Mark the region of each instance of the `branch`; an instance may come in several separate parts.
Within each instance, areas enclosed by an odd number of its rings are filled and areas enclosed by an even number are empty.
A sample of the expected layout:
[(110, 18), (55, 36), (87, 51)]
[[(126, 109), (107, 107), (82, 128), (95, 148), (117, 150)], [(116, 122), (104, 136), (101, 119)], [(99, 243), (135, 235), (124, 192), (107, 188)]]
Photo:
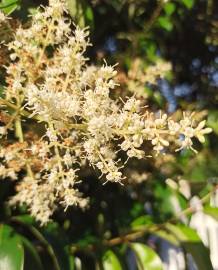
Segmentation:
[[(164, 223), (160, 224), (155, 224), (148, 226), (146, 226), (136, 231), (127, 233), (126, 235), (116, 237), (108, 240), (105, 240), (101, 243), (105, 246), (113, 246), (131, 241), (135, 240), (141, 237), (147, 232), (151, 233), (159, 230), (165, 228), (165, 224), (168, 223), (172, 223), (178, 221), (183, 215), (187, 215), (195, 212), (195, 208), (191, 207), (188, 207), (182, 211), (177, 215)], [(207, 203), (213, 193), (218, 189), (218, 186), (215, 186), (210, 192), (200, 199), (201, 204)], [(97, 248), (93, 245), (88, 245), (84, 250), (93, 251)], [(74, 252), (81, 249), (82, 248), (74, 245), (70, 248), (72, 248), (72, 252)]]

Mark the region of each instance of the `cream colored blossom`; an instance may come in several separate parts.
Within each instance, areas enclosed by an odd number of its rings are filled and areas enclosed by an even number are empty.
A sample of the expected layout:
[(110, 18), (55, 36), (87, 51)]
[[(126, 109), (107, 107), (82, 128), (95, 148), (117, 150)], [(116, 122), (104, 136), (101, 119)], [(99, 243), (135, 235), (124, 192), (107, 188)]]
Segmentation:
[[(88, 66), (84, 53), (89, 45), (88, 30), (75, 27), (71, 33), (71, 24), (66, 15), (67, 11), (63, 1), (57, 0), (51, 0), (49, 6), (38, 10), (33, 17), (29, 27), (20, 27), (14, 35), (14, 40), (9, 43), (8, 47), (11, 51), (11, 62), (7, 69), (7, 86), (5, 90), (5, 99), (1, 99), (1, 104), (5, 102), (6, 106), (2, 106), (1, 110), (7, 110), (8, 103), (14, 112), (10, 126), (14, 127), (14, 142), (10, 143), (7, 139), (5, 129), (1, 126), (0, 133), (7, 145), (0, 148), (0, 176), (4, 178), (9, 177), (15, 180), (18, 175), (26, 175), (17, 183), (17, 194), (11, 198), (11, 204), (27, 204), (31, 214), (43, 224), (47, 223), (58, 206), (62, 204), (65, 209), (71, 206), (87, 207), (88, 199), (82, 197), (77, 185), (81, 181), (78, 176), (78, 170), (88, 164), (99, 172), (105, 183), (109, 181), (122, 183), (124, 178), (123, 169), (125, 162), (117, 157), (118, 151), (125, 151), (127, 158), (136, 158), (141, 159), (151, 154), (158, 155), (171, 149), (171, 141), (179, 149), (189, 148), (193, 149), (193, 139), (197, 138), (200, 142), (204, 142), (204, 135), (212, 131), (205, 127), (205, 122), (196, 123), (193, 114), (184, 114), (180, 121), (176, 122), (165, 114), (161, 113), (155, 114), (141, 107), (141, 102), (134, 97), (127, 98), (123, 101), (114, 100), (111, 96), (111, 92), (116, 86), (115, 78), (116, 74), (115, 66), (110, 66), (105, 62), (102, 67)], [(158, 62), (155, 66), (147, 69), (142, 80), (152, 82), (152, 78), (159, 76), (168, 71), (170, 67)], [(35, 133), (30, 140), (26, 131), (28, 118), (36, 125)], [(150, 145), (151, 151), (143, 145), (146, 141)], [(24, 130), (21, 125), (26, 125)]]

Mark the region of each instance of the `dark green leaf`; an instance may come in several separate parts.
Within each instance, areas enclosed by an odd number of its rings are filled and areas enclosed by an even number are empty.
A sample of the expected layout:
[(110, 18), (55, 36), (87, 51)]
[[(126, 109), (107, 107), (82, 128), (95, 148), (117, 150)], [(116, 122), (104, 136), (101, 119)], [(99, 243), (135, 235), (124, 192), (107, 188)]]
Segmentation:
[(22, 242), (19, 236), (10, 226), (6, 225), (0, 225), (0, 269), (5, 270), (23, 270), (24, 268), (24, 251), (23, 247)]
[(131, 246), (136, 255), (138, 268), (140, 270), (162, 270), (163, 268), (163, 266), (161, 260), (158, 255), (154, 252), (154, 250), (147, 246), (141, 243), (132, 243)]
[(107, 250), (103, 256), (103, 266), (104, 270), (122, 270), (121, 263), (120, 263), (118, 258), (113, 251), (109, 250)]

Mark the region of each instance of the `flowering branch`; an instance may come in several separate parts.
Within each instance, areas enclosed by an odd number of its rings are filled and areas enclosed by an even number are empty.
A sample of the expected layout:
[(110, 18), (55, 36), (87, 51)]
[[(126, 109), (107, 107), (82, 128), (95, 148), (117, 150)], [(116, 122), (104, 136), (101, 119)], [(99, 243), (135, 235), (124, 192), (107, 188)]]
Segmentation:
[[(10, 119), (8, 124), (0, 126), (0, 134), (4, 143), (0, 148), (0, 177), (5, 178), (18, 179), (16, 195), (10, 199), (10, 204), (27, 204), (32, 215), (43, 224), (46, 224), (57, 207), (61, 205), (66, 209), (70, 206), (75, 205), (85, 208), (88, 203), (88, 199), (84, 198), (76, 187), (79, 180), (77, 171), (88, 164), (99, 170), (105, 181), (118, 182), (123, 184), (125, 177), (122, 170), (126, 163), (116, 156), (119, 151), (126, 153), (127, 158), (135, 158), (142, 159), (152, 154), (157, 155), (162, 154), (172, 149), (171, 145), (174, 144), (176, 151), (187, 148), (197, 151), (193, 148), (193, 139), (197, 138), (200, 142), (204, 142), (204, 135), (211, 132), (210, 128), (205, 127), (206, 121), (197, 122), (194, 118), (194, 114), (184, 113), (182, 119), (177, 122), (165, 114), (149, 112), (143, 108), (141, 102), (134, 97), (127, 98), (122, 103), (112, 98), (111, 93), (116, 87), (114, 66), (109, 66), (105, 63), (102, 67), (89, 66), (84, 53), (89, 45), (88, 30), (76, 27), (72, 33), (71, 23), (66, 15), (67, 11), (64, 1), (50, 0), (50, 5), (44, 8), (40, 8), (32, 18), (29, 28), (19, 27), (14, 35), (14, 40), (6, 44), (10, 52), (11, 63), (6, 67), (7, 74), (6, 79), (7, 85), (4, 92), (4, 98), (0, 98), (0, 106)], [(37, 130), (30, 130), (35, 134), (29, 140), (30, 127), (26, 123), (24, 117), (32, 120), (43, 135), (39, 136)], [(6, 138), (9, 131), (14, 134), (13, 143)], [(11, 117), (7, 109), (15, 110), (15, 114)], [(146, 141), (150, 143), (150, 151), (144, 147)], [(27, 174), (20, 180), (21, 171)], [(160, 70), (151, 70), (151, 72), (160, 74)], [(7, 19), (0, 15), (0, 22)], [(146, 81), (150, 76), (146, 75)]]

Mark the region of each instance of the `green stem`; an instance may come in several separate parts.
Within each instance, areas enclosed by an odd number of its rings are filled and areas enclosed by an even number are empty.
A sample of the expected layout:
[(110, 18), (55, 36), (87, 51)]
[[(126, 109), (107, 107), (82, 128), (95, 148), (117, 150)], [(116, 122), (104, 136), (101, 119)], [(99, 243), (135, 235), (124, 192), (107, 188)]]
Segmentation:
[(15, 129), (16, 137), (20, 140), (18, 141), (22, 143), (23, 142), (24, 142), (23, 132), (22, 130), (21, 119), (19, 115), (18, 115), (15, 121)]

